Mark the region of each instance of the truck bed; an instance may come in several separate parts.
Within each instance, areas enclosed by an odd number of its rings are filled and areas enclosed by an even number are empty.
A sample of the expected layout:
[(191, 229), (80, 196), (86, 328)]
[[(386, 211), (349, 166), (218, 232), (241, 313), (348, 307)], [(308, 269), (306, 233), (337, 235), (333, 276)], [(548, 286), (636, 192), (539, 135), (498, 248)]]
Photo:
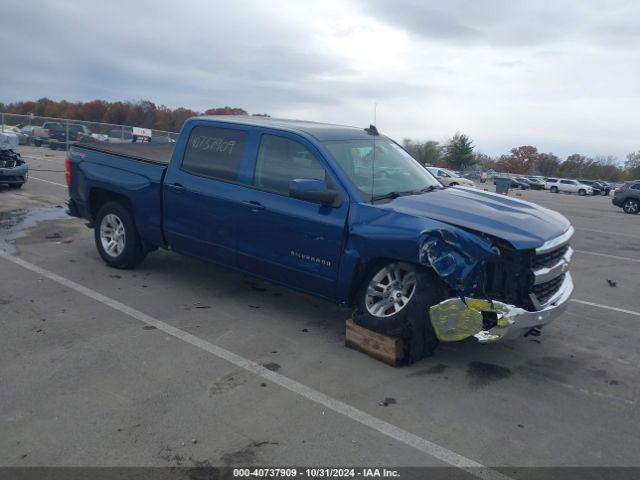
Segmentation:
[(75, 145), (81, 148), (109, 154), (119, 155), (134, 160), (161, 165), (168, 165), (173, 153), (175, 143), (112, 143), (114, 144), (104, 143), (80, 142)]

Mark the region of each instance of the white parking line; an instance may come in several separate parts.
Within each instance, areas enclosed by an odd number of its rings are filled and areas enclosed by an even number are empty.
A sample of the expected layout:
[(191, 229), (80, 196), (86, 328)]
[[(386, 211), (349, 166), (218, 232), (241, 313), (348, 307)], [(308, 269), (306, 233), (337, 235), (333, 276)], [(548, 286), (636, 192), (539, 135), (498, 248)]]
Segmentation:
[(153, 326), (169, 335), (188, 343), (226, 361), (285, 388), (326, 408), (360, 423), (387, 436), (414, 448), (452, 466), (462, 469), (479, 478), (506, 480), (510, 478), (475, 461), (385, 421), (283, 375), (272, 371), (250, 360), (168, 324), (93, 290), (10, 254), (0, 252), (0, 256), (11, 262), (82, 294), (146, 324)]
[(571, 299), (571, 301), (576, 303), (595, 307), (610, 310), (627, 314), (635, 316), (640, 316), (640, 312), (624, 309), (619, 308), (600, 304), (582, 300), (575, 299)]
[(50, 158), (38, 157), (27, 155), (22, 155), (22, 157), (33, 160), (38, 161), (46, 161), (58, 164), (59, 165), (64, 164), (64, 158), (59, 158), (59, 160), (54, 160)]
[(611, 235), (625, 236), (638, 239), (640, 236), (636, 234), (625, 233), (610, 231), (596, 230), (598, 229), (580, 228), (576, 227), (574, 228), (578, 231), (585, 231), (604, 234)]
[(616, 259), (620, 260), (633, 262), (640, 263), (640, 259), (639, 259), (628, 257), (619, 256), (588, 251), (578, 250), (573, 250), (578, 253), (579, 253), (608, 258)]
[(31, 175), (29, 175), (28, 179), (31, 180), (37, 180), (39, 181), (48, 183), (62, 187), (67, 188), (67, 185), (62, 184), (38, 178)]

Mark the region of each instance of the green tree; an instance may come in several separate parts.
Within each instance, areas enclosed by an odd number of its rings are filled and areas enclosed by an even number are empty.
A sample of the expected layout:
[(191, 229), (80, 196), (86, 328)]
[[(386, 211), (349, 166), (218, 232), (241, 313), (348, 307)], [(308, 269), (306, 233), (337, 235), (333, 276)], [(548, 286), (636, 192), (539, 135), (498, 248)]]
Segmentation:
[(466, 168), (475, 164), (476, 160), (473, 150), (472, 141), (465, 134), (456, 133), (447, 144), (445, 148), (446, 153), (445, 158), (448, 166), (455, 170), (463, 170)]
[(633, 179), (640, 178), (640, 150), (630, 153), (627, 155), (627, 159), (625, 163), (625, 169), (627, 173), (628, 178)]
[(423, 142), (417, 141), (407, 138), (403, 139), (403, 146), (411, 156), (424, 165), (438, 165), (442, 158), (442, 148), (437, 141), (429, 141)]

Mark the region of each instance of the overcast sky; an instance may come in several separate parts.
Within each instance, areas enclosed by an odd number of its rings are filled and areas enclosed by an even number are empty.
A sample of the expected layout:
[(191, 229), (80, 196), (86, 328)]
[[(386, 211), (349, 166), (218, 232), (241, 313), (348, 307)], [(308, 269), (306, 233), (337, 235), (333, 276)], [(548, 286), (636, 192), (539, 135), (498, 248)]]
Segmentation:
[(227, 105), (276, 116), (366, 126), (373, 121), (373, 103), (377, 102), (377, 124), (380, 131), (399, 140), (406, 137), (444, 141), (458, 130), (471, 136), (478, 150), (496, 156), (515, 146), (529, 144), (562, 157), (575, 152), (591, 155), (614, 154), (622, 160), (628, 152), (640, 149), (640, 1), (625, 1), (403, 0), (229, 1), (58, 1), (3, 0), (0, 9), (0, 39), (3, 45), (0, 63), (0, 100), (5, 102), (49, 97), (58, 100), (131, 100), (146, 99), (172, 107), (184, 106), (198, 110)]

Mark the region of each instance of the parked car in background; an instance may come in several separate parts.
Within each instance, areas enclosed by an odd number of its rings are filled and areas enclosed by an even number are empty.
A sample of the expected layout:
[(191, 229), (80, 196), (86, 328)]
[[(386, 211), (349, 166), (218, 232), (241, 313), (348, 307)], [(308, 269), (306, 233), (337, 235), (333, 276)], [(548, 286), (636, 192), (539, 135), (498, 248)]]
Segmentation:
[(632, 214), (638, 214), (640, 211), (640, 180), (627, 182), (615, 190), (612, 200), (613, 205), (620, 207), (624, 210), (625, 213)]
[(529, 184), (526, 182), (519, 180), (515, 178), (506, 177), (502, 177), (498, 176), (499, 177), (494, 177), (494, 185), (496, 184), (496, 180), (501, 179), (506, 179), (510, 181), (509, 188), (511, 189), (515, 189), (526, 190), (531, 188)]
[(21, 128), (21, 132), (27, 137), (26, 140), (26, 144), (29, 145), (33, 144), (33, 140), (34, 132), (37, 128), (41, 128), (40, 127), (33, 125), (28, 125)]
[(443, 168), (435, 167), (425, 167), (428, 171), (438, 179), (443, 185), (448, 186), (456, 186), (458, 185), (471, 187), (475, 187), (475, 184), (471, 180), (458, 176), (453, 172), (449, 170)]
[(517, 181), (527, 183), (531, 189), (536, 190), (541, 190), (545, 189), (545, 183), (542, 181), (534, 177), (517, 177), (516, 179)]
[(45, 145), (49, 145), (49, 141), (50, 139), (49, 134), (50, 130), (55, 129), (61, 128), (62, 124), (58, 122), (45, 122), (42, 127), (38, 127), (34, 128), (32, 136), (33, 144), (38, 147)]
[(20, 145), (26, 145), (28, 141), (28, 136), (17, 126), (6, 125), (2, 125), (0, 129), (3, 133), (12, 133), (16, 135), (18, 139)]
[(0, 132), (0, 184), (7, 185), (11, 188), (19, 189), (27, 181), (28, 175), (28, 167), (25, 161), (21, 158), (20, 154), (13, 150), (18, 144), (18, 136), (13, 132), (6, 131), (3, 133)]
[(609, 195), (612, 190), (615, 190), (616, 187), (614, 183), (600, 180), (600, 182), (605, 188), (605, 195)]
[(91, 138), (92, 138), (98, 142), (108, 142), (109, 138), (108, 134), (91, 133)]
[(595, 195), (601, 195), (603, 190), (603, 189), (602, 185), (598, 182), (593, 180), (583, 179), (578, 179), (577, 181), (582, 184), (591, 186), (593, 190), (592, 194)]
[(547, 185), (552, 193), (557, 193), (561, 192), (570, 193), (576, 193), (581, 196), (589, 195), (593, 195), (593, 189), (591, 186), (583, 184), (576, 180), (570, 179), (552, 179), (556, 182), (550, 182), (551, 179), (547, 179)]
[(609, 185), (602, 181), (591, 180), (585, 179), (578, 179), (579, 182), (590, 186), (594, 189), (594, 195), (609, 195), (611, 188)]
[(56, 126), (49, 129), (49, 145), (52, 150), (61, 149), (65, 149), (72, 144), (82, 140), (86, 137), (91, 137), (91, 132), (88, 127), (82, 124), (59, 124)]
[(133, 137), (132, 130), (126, 128), (124, 129), (113, 129), (108, 132), (108, 143), (133, 143)]

